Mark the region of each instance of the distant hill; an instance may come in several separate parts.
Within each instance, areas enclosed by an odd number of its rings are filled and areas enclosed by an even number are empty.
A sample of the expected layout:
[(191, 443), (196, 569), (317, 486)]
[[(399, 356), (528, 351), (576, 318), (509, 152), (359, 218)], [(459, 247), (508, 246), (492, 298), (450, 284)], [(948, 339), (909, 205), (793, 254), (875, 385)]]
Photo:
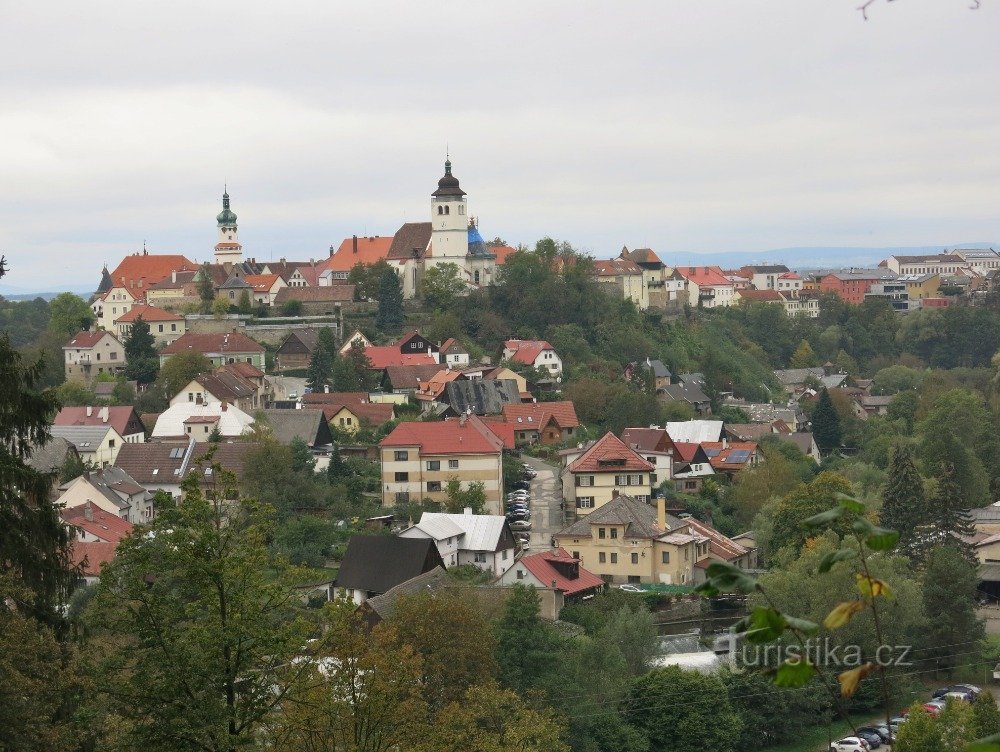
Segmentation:
[(85, 291), (76, 289), (72, 290), (64, 290), (52, 292), (26, 292), (24, 288), (20, 288), (0, 285), (0, 296), (9, 301), (29, 301), (37, 298), (41, 298), (45, 300), (50, 300), (63, 292), (71, 292), (78, 295), (87, 301), (93, 293), (93, 290)]

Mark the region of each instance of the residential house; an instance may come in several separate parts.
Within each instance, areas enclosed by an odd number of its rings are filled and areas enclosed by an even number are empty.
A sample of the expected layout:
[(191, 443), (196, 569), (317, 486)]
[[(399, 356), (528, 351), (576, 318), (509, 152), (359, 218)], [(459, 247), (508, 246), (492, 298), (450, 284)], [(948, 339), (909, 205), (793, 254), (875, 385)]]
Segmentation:
[(191, 403), (199, 405), (214, 403), (224, 403), (232, 405), (249, 414), (264, 405), (254, 383), (233, 372), (228, 371), (223, 367), (212, 373), (203, 374), (196, 377), (170, 399), (171, 406), (183, 403)]
[(801, 292), (804, 288), (804, 280), (797, 272), (790, 271), (780, 275), (777, 280), (777, 285), (776, 289), (780, 292), (792, 298), (798, 298)]
[(370, 363), (372, 370), (383, 371), (390, 367), (435, 366), (435, 374), (440, 368), (436, 353), (402, 353), (396, 345), (376, 346), (365, 348), (364, 352)]
[(377, 428), (395, 418), (395, 405), (390, 402), (371, 402), (368, 393), (312, 393), (303, 396), (302, 400), (304, 405), (321, 409), (329, 425), (343, 432), (353, 434), (362, 428)]
[(152, 497), (146, 489), (119, 467), (109, 466), (98, 471), (88, 472), (59, 486), (60, 494), (56, 502), (57, 506), (68, 509), (88, 504), (92, 504), (105, 511), (135, 524), (146, 524), (153, 518), (154, 512)]
[(63, 468), (71, 462), (79, 461), (79, 454), (72, 442), (60, 437), (49, 437), (42, 447), (32, 444), (29, 449), (29, 454), (25, 461), (30, 468), (37, 472), (50, 477), (51, 481), (50, 490), (50, 497), (54, 499), (58, 495), (59, 475)]
[(832, 292), (846, 302), (854, 304), (859, 304), (863, 302), (872, 285), (888, 280), (894, 279), (897, 275), (885, 269), (880, 270), (853, 270), (848, 272), (830, 273), (820, 278), (818, 288), (822, 292)]
[(184, 316), (152, 306), (138, 304), (132, 306), (128, 311), (114, 320), (114, 328), (117, 336), (123, 341), (130, 335), (132, 325), (140, 319), (147, 323), (157, 346), (164, 346), (174, 341), (186, 332), (186, 321)]
[(687, 301), (686, 282), (683, 277), (667, 267), (651, 248), (638, 248), (630, 251), (624, 246), (620, 257), (628, 259), (639, 267), (642, 271), (645, 288), (645, 295), (648, 300), (648, 307), (652, 309), (675, 309), (681, 306)]
[(697, 415), (705, 416), (712, 414), (710, 398), (704, 392), (702, 386), (695, 383), (682, 383), (678, 384), (667, 384), (657, 389), (657, 398), (663, 402), (680, 402), (690, 405)]
[(795, 444), (805, 455), (812, 458), (818, 465), (821, 461), (820, 452), (811, 432), (793, 432), (784, 421), (776, 420), (769, 424), (765, 423), (735, 424), (729, 423), (725, 424), (725, 435), (729, 441), (738, 442), (760, 442), (768, 437), (772, 437), (778, 440)]
[(394, 345), (398, 348), (400, 353), (410, 355), (420, 353), (424, 353), (435, 356), (435, 362), (441, 362), (439, 356), (440, 349), (438, 345), (419, 334), (420, 333), (415, 331), (407, 334), (400, 338)]
[(782, 421), (793, 431), (805, 430), (808, 426), (808, 420), (800, 405), (793, 400), (786, 404), (758, 403), (753, 403), (734, 398), (728, 398), (722, 402), (724, 407), (729, 406), (740, 409), (748, 415), (753, 423), (772, 424), (776, 421)]
[(921, 301), (927, 298), (932, 298), (937, 297), (941, 281), (940, 274), (930, 273), (925, 274), (901, 275), (896, 281), (905, 285), (908, 298), (911, 301)]
[(126, 443), (121, 435), (109, 423), (100, 425), (56, 425), (51, 427), (50, 432), (52, 436), (65, 439), (73, 444), (83, 462), (95, 468), (102, 468), (114, 463), (120, 449)]
[[(934, 274), (941, 275), (954, 274), (971, 269), (969, 264), (959, 253), (948, 253), (913, 255), (891, 255), (879, 265), (901, 276)], [(993, 257), (1000, 261), (1000, 257), (991, 251)]]
[(722, 440), (724, 422), (720, 420), (687, 420), (689, 421), (667, 422), (664, 427), (673, 443), (689, 443), (702, 444), (706, 442), (717, 442)]
[(523, 365), (540, 369), (548, 374), (555, 380), (561, 379), (563, 367), (561, 359), (549, 343), (543, 340), (524, 340), (513, 339), (505, 341), (502, 358)]
[[(302, 315), (327, 316), (339, 315), (342, 307), (353, 302), (355, 295), (355, 285), (339, 285), (306, 287), (294, 286), (291, 279), (288, 286), (278, 289), (274, 298), (273, 305), (279, 307), (289, 301), (299, 301), (302, 305)], [(295, 271), (299, 273), (301, 268)]]
[(140, 443), (145, 441), (145, 430), (137, 412), (132, 406), (106, 406), (73, 406), (63, 407), (55, 417), (53, 425), (58, 426), (98, 426), (109, 425), (113, 427), (126, 443)]
[(513, 380), (517, 383), (520, 396), (522, 401), (532, 401), (533, 397), (528, 389), (527, 381), (524, 376), (505, 366), (490, 366), (470, 366), (462, 369), (462, 375), (471, 380), (481, 379), (506, 380)]
[[(896, 311), (905, 312), (910, 310), (911, 306), (906, 283), (897, 279), (875, 282), (869, 287), (864, 296), (864, 301), (875, 300), (882, 300), (886, 302)], [(919, 307), (919, 303), (914, 303), (913, 308)]]
[[(705, 571), (711, 562), (720, 561), (742, 569), (756, 569), (758, 565), (757, 551), (720, 533), (707, 523), (700, 521), (686, 514), (679, 517), (666, 516), (666, 523), (672, 532), (691, 535), (699, 538), (703, 543), (698, 547), (699, 557), (694, 566), (694, 578), (696, 584), (701, 584), (705, 578)], [(752, 543), (749, 539), (744, 538), (745, 543)]]
[(235, 438), (247, 433), (253, 424), (252, 416), (236, 407), (224, 402), (202, 402), (178, 401), (158, 416), (152, 434), (154, 440), (188, 438), (200, 442), (207, 442), (216, 430), (222, 438)]
[(634, 363), (629, 364), (626, 368), (625, 373), (626, 378), (630, 380), (639, 372), (646, 372), (652, 380), (653, 386), (657, 391), (671, 384), (671, 373), (668, 367), (659, 359), (651, 359), (647, 357), (644, 362)]
[(467, 508), (462, 514), (453, 514), (424, 512), (418, 522), (399, 533), (401, 538), (424, 538), (433, 540), (446, 567), (469, 565), (491, 572), (495, 576), (502, 576), (514, 563), (517, 544), (504, 515), (472, 514), (472, 510)]
[(244, 334), (236, 331), (227, 333), (186, 333), (160, 351), (160, 362), (161, 368), (172, 355), (185, 352), (196, 352), (206, 356), (216, 366), (239, 362), (249, 363), (261, 371), (265, 371), (265, 348)]
[(569, 554), (564, 548), (559, 547), (538, 553), (523, 556), (499, 579), (498, 584), (510, 586), (518, 584), (538, 589), (553, 588), (557, 594), (557, 613), (568, 603), (577, 602), (604, 589), (606, 581), (581, 566), (581, 560)]
[(670, 531), (667, 525), (663, 499), (659, 499), (657, 509), (628, 495), (618, 494), (603, 506), (554, 534), (556, 545), (567, 552), (585, 568), (597, 575), (606, 583), (653, 583), (675, 585), (691, 585), (694, 581), (694, 565), (708, 550), (709, 542), (699, 535), (693, 535), (685, 531)]
[(672, 475), (675, 489), (679, 492), (690, 494), (695, 494), (699, 492), (705, 479), (715, 474), (709, 458), (700, 444), (696, 443), (679, 441), (674, 443), (675, 450)]
[(82, 505), (60, 510), (60, 521), (72, 531), (70, 546), (70, 565), (78, 572), (83, 584), (92, 585), (99, 581), (102, 566), (113, 560), (119, 543), (133, 532), (133, 525), (128, 521), (89, 502)]
[(63, 346), (65, 373), (67, 381), (91, 383), (96, 376), (103, 374), (116, 375), (125, 367), (125, 352), (121, 341), (108, 331), (81, 331), (75, 335)]
[(507, 404), (503, 406), (503, 414), (506, 421), (514, 426), (515, 441), (520, 445), (540, 443), (546, 445), (557, 444), (573, 440), (581, 426), (576, 414), (573, 402), (564, 400), (549, 402), (535, 402)]
[(802, 297), (783, 291), (770, 289), (764, 290), (747, 289), (739, 291), (739, 296), (741, 303), (772, 303), (780, 305), (784, 308), (786, 315), (790, 317), (801, 316), (816, 319), (819, 315), (819, 299), (812, 297)]
[(847, 374), (834, 372), (834, 366), (830, 361), (822, 366), (803, 368), (779, 369), (775, 370), (774, 374), (776, 378), (788, 392), (794, 396), (799, 394), (811, 385), (818, 385), (829, 389), (842, 387), (847, 378)]
[(405, 422), (398, 425), (380, 443), (381, 459), (382, 503), (387, 506), (419, 499), (426, 501), (445, 501), (447, 482), (453, 478), (459, 479), (463, 491), (476, 482), (483, 484), (487, 508), (491, 513), (500, 513), (502, 509), (503, 482), (502, 459), (503, 442), (478, 416), (463, 416), (456, 419), (449, 419), (442, 422)]
[(630, 300), (641, 310), (645, 310), (650, 307), (650, 302), (645, 270), (628, 257), (626, 250), (621, 256), (607, 260), (597, 259), (592, 261), (594, 276), (600, 287), (610, 292), (612, 296), (626, 300)]
[(138, 444), (126, 444), (119, 453), (115, 464), (149, 492), (163, 491), (176, 499), (182, 496), (181, 486), (187, 476), (193, 473), (198, 475), (199, 485), (205, 490), (213, 490), (218, 481), (214, 471), (207, 459), (207, 455), (212, 452), (211, 464), (218, 464), (222, 470), (241, 478), (245, 468), (248, 454), (256, 445), (244, 442), (224, 441), (214, 444), (199, 442), (192, 439), (168, 440)]
[(457, 584), (443, 567), (437, 567), (396, 585), (381, 595), (373, 596), (362, 602), (356, 611), (361, 617), (369, 628), (374, 628), (378, 624), (393, 617), (395, 613), (397, 603), (400, 598), (425, 593), (431, 593), (453, 587)]
[(294, 329), (285, 337), (275, 354), (275, 366), (278, 373), (291, 369), (303, 369), (308, 367), (313, 353), (318, 345), (319, 329)]
[(351, 350), (352, 346), (356, 343), (364, 349), (366, 349), (373, 346), (373, 344), (360, 330), (355, 330), (351, 336), (346, 338), (338, 351), (340, 355), (344, 355)]
[(743, 266), (740, 270), (744, 276), (748, 277), (754, 289), (759, 290), (779, 290), (779, 279), (790, 271), (786, 265), (778, 265), (755, 265)]
[(319, 262), (318, 267), (321, 271), (319, 284), (324, 285), (324, 279), (329, 280), (331, 284), (344, 284), (348, 279), (351, 271), (356, 265), (371, 266), (387, 258), (394, 236), (354, 236), (343, 240), (335, 251), (331, 245), (329, 258)]
[(422, 538), (404, 538), (392, 536), (367, 536), (357, 535), (350, 538), (336, 578), (333, 584), (335, 592), (338, 596), (350, 598), (357, 606), (372, 597), (386, 593), (396, 586), (444, 565), (433, 540)]
[(91, 305), (96, 321), (96, 328), (109, 331), (113, 330), (115, 320), (129, 311), (136, 301), (131, 292), (125, 286), (114, 286), (94, 300)]
[[(425, 362), (433, 356), (424, 355), (402, 356), (401, 357), (422, 361), (408, 365), (388, 365), (381, 369), (383, 373), (381, 381), (381, 388), (386, 391), (398, 394), (415, 395), (419, 389), (421, 382), (427, 382), (442, 370), (439, 364)], [(380, 350), (383, 348), (369, 348), (369, 350)]]
[(199, 266), (182, 255), (172, 254), (149, 254), (145, 251), (125, 257), (110, 275), (113, 286), (126, 288), (136, 301), (144, 300), (147, 291), (151, 285), (169, 279), (174, 271), (189, 270), (196, 270)]
[(678, 267), (674, 270), (686, 280), (689, 298), (687, 303), (693, 307), (711, 308), (722, 307), (729, 307), (735, 304), (738, 299), (734, 283), (727, 278), (718, 266), (696, 266), (694, 267)]
[(280, 443), (289, 447), (295, 439), (300, 439), (315, 453), (326, 453), (334, 443), (332, 432), (322, 409), (266, 409), (262, 411), (274, 437)]
[(756, 466), (761, 460), (761, 455), (758, 446), (755, 442), (705, 442), (700, 446), (707, 456), (712, 467), (716, 474), (724, 475), (732, 479), (740, 472), (746, 468)]
[(231, 306), (238, 306), (245, 297), (248, 302), (252, 304), (254, 299), (254, 287), (243, 278), (237, 275), (232, 275), (217, 289), (217, 297), (221, 298), (227, 302)]
[(243, 280), (250, 286), (253, 303), (259, 306), (270, 307), (274, 305), (277, 294), (282, 288), (287, 286), (286, 282), (279, 276), (275, 274), (262, 274), (258, 275), (247, 275)]
[(676, 460), (676, 449), (665, 429), (651, 427), (649, 428), (624, 428), (621, 437), (622, 441), (654, 466), (655, 471), (651, 480), (651, 486), (654, 490), (661, 484), (672, 479), (674, 467)]
[(575, 508), (577, 515), (587, 515), (610, 501), (625, 488), (640, 502), (648, 501), (651, 497), (654, 466), (612, 433), (608, 432), (568, 465), (561, 475), (563, 496), (569, 508)]
[(520, 405), (520, 394), (516, 380), (485, 379), (471, 380), (462, 377), (443, 383), (443, 391), (436, 399), (439, 414), (445, 414), (455, 416), (463, 414), (480, 416), (498, 414), (511, 405)]
[(459, 342), (454, 338), (449, 338), (442, 343), (439, 348), (439, 356), (441, 363), (451, 368), (458, 368), (469, 365), (470, 361), (470, 355), (467, 349)]

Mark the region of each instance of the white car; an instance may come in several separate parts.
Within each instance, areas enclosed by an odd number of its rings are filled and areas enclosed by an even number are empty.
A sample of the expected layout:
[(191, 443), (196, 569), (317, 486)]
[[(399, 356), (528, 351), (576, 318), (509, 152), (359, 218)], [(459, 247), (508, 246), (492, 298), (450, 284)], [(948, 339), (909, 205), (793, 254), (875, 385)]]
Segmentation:
[(859, 737), (846, 737), (830, 744), (830, 752), (869, 752), (869, 745), (865, 740)]
[(623, 584), (618, 586), (619, 589), (625, 592), (634, 593), (639, 593), (643, 592), (641, 588), (635, 585), (631, 584)]

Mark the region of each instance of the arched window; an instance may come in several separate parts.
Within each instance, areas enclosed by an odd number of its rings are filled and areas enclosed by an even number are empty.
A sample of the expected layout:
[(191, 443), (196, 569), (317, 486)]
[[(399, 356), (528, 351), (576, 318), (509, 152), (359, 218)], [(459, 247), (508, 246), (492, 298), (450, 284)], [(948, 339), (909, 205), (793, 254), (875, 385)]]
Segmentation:
[(438, 206), (438, 213), (439, 215), (443, 215), (444, 213), (444, 207), (440, 206)]
[(449, 215), (450, 213), (450, 208), (449, 206), (445, 206), (444, 208), (445, 212), (444, 210), (445, 215)]
[(476, 284), (480, 284), (480, 273), (477, 269), (474, 274), (474, 280)]

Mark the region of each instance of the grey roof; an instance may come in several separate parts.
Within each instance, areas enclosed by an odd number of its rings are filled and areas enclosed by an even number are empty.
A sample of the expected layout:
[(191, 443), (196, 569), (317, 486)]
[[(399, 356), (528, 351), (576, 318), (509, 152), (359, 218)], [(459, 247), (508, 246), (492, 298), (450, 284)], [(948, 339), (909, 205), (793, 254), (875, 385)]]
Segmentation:
[(42, 473), (50, 473), (59, 471), (65, 463), (69, 454), (79, 455), (73, 443), (64, 438), (53, 436), (44, 446), (33, 448), (27, 460), (27, 464), (36, 471)]
[(504, 530), (507, 525), (507, 519), (501, 515), (471, 514), (459, 514), (424, 512), (417, 526), (427, 531), (427, 526), (433, 527), (439, 525), (457, 528), (459, 532), (465, 536), (458, 547), (462, 550), (483, 551), (494, 552), (503, 549)]
[(671, 440), (675, 442), (700, 444), (706, 442), (717, 442), (721, 439), (724, 424), (722, 420), (687, 420), (689, 421), (667, 422), (665, 428)]
[(373, 610), (380, 618), (384, 620), (392, 617), (397, 602), (400, 597), (442, 589), (450, 584), (450, 579), (444, 567), (436, 567), (429, 571), (418, 575), (393, 587), (381, 595), (370, 598), (367, 602), (367, 606)]
[(839, 388), (847, 379), (847, 374), (832, 374), (828, 376), (822, 376), (819, 380), (825, 388)]
[(302, 438), (310, 448), (329, 445), (333, 443), (331, 431), (321, 409), (268, 409), (262, 410), (278, 443), (289, 445), (296, 438)]
[(811, 377), (821, 380), (825, 373), (823, 367), (812, 367), (808, 368), (778, 369), (774, 371), (774, 375), (781, 384), (785, 386), (792, 386), (802, 384)]
[(235, 276), (232, 276), (219, 286), (219, 289), (252, 289), (252, 286), (243, 279)]
[(74, 444), (77, 450), (85, 452), (97, 449), (103, 441), (109, 431), (115, 430), (110, 426), (53, 426), (49, 429), (53, 437), (63, 438)]
[[(130, 507), (129, 502), (122, 495), (126, 497), (140, 495), (144, 498), (148, 496), (148, 492), (121, 468), (109, 466), (97, 471), (85, 474), (90, 485), (110, 502), (121, 509), (126, 509)], [(70, 483), (66, 483), (59, 487), (61, 491), (66, 490)]]
[(337, 587), (364, 591), (368, 593), (384, 594), (394, 587), (436, 567), (443, 567), (443, 563), (433, 540), (422, 538), (405, 538), (385, 536), (369, 536), (357, 535), (350, 539), (335, 582)]
[[(788, 441), (795, 444), (803, 453), (809, 455), (814, 447), (814, 438), (812, 432), (795, 432), (790, 434), (778, 434), (778, 438), (784, 441)], [(817, 460), (818, 458), (818, 447), (817, 449)]]
[(686, 402), (693, 405), (710, 402), (710, 399), (696, 382), (666, 385), (657, 390), (657, 393), (664, 397), (669, 401)]
[(753, 265), (745, 267), (751, 270), (755, 273), (767, 274), (770, 273), (786, 273), (790, 271), (787, 266), (778, 264), (780, 265)]
[(590, 537), (592, 524), (603, 524), (626, 525), (624, 538), (656, 538), (666, 532), (656, 526), (656, 512), (654, 508), (627, 495), (620, 495), (556, 533), (556, 537), (563, 536)]
[(446, 403), (458, 414), (464, 413), (471, 409), (472, 413), (478, 415), (488, 415), (501, 413), (505, 404), (515, 404), (521, 402), (517, 381), (509, 379), (478, 379), (472, 380), (460, 379), (446, 383), (444, 394), (438, 400)]
[(645, 366), (650, 369), (656, 378), (671, 378), (671, 372), (661, 360), (655, 359), (651, 360), (647, 359)]
[(767, 403), (751, 403), (736, 399), (728, 399), (724, 402), (724, 406), (731, 406), (739, 408), (748, 414), (753, 423), (772, 423), (777, 420), (781, 420), (791, 426), (805, 421), (805, 415), (799, 406), (778, 405)]
[(683, 384), (691, 383), (703, 386), (705, 382), (704, 374), (700, 372), (693, 372), (689, 373), (685, 373), (677, 374), (678, 381)]
[(971, 517), (975, 523), (1000, 523), (1000, 502), (984, 507), (970, 510)]

